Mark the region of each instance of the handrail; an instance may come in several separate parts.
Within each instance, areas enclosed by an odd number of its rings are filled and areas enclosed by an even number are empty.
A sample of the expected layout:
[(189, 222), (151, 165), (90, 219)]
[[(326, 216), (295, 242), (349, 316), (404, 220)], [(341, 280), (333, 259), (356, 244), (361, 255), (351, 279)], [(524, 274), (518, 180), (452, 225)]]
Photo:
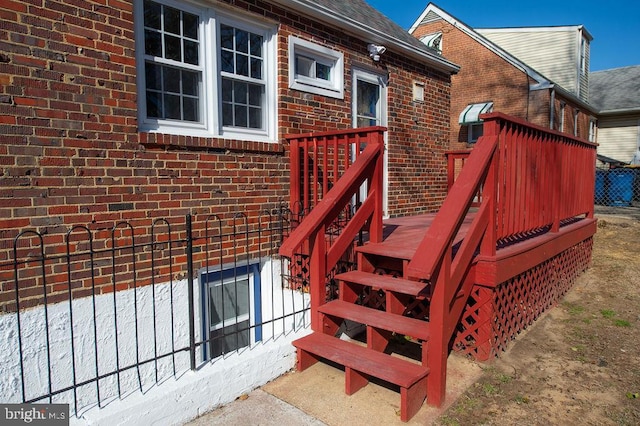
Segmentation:
[[(308, 247), (310, 259), (309, 270), (311, 305), (311, 328), (319, 332), (321, 326), (318, 307), (326, 302), (326, 276), (331, 271), (362, 229), (368, 224), (369, 230), (369, 242), (380, 242), (382, 238), (382, 191), (384, 143), (381, 133), (378, 138), (370, 139), (367, 145), (354, 162), (283, 243), (279, 250), (280, 255), (291, 258), (303, 247)], [(346, 226), (342, 230), (338, 238), (332, 242), (331, 248), (327, 248), (326, 229), (359, 193), (364, 182), (367, 182), (367, 194), (362, 204)]]
[[(498, 244), (541, 232), (558, 232), (562, 221), (582, 215), (593, 217), (594, 172), (596, 144), (558, 132), (543, 128), (501, 113), (482, 114), (484, 121), (484, 133), (466, 160), (448, 195), (406, 269), (408, 277), (415, 280), (429, 280), (432, 285), (429, 320), (431, 324), (431, 337), (428, 348), (428, 357), (431, 373), (428, 378), (428, 403), (439, 407), (445, 394), (447, 360), (449, 344), (475, 282), (472, 264), (478, 252), (485, 257), (495, 256)], [(472, 223), (454, 256), (454, 242), (476, 194), (482, 188), (480, 205)], [(449, 169), (449, 177), (455, 177), (455, 171)]]
[(375, 163), (374, 162), (381, 153), (381, 146), (369, 145), (337, 183), (304, 220), (289, 236), (280, 247), (280, 254), (287, 257), (292, 257), (299, 246), (309, 239), (311, 235), (318, 232), (321, 227), (330, 224), (351, 199), (353, 195), (368, 178)]
[(314, 133), (286, 135), (285, 139), (290, 143), (290, 204), (292, 212), (297, 215), (303, 216), (313, 209), (317, 204), (331, 189), (361, 153), (362, 145), (378, 142), (383, 139), (386, 128), (378, 126), (348, 129)]
[(445, 251), (451, 246), (464, 220), (474, 198), (485, 176), (489, 165), (497, 148), (497, 136), (489, 137), (483, 136), (477, 143), (476, 147), (470, 155), (465, 166), (460, 173), (452, 188), (418, 248), (414, 257), (408, 264), (407, 271), (409, 278), (430, 280), (444, 255)]

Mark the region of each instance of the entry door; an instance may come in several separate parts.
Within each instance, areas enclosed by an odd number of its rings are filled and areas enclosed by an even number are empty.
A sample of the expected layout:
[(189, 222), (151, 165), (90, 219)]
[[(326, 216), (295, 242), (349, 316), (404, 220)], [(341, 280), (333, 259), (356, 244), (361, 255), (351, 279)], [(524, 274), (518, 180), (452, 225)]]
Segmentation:
[[(353, 95), (352, 107), (353, 127), (387, 126), (387, 79), (386, 75), (379, 74), (364, 70), (358, 69), (354, 69), (352, 73), (353, 77), (353, 87), (352, 91)], [(387, 135), (385, 134), (385, 143), (383, 163), (383, 213), (384, 217), (388, 217), (388, 192)], [(366, 183), (361, 190), (361, 199), (366, 195)], [(355, 151), (351, 154), (355, 156)], [(362, 150), (363, 146), (358, 148)]]

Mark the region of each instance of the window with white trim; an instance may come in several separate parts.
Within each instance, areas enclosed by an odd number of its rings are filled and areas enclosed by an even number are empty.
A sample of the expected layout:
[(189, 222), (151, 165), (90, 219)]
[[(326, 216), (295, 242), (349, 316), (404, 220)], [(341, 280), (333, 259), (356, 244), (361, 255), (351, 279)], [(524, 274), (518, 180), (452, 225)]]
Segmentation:
[(589, 123), (589, 139), (587, 139), (591, 142), (595, 142), (596, 138), (596, 124), (597, 124), (596, 120), (592, 118)]
[(238, 265), (229, 265), (213, 271), (201, 270), (200, 275), (200, 280), (203, 308), (203, 336), (208, 342), (204, 347), (203, 356), (204, 360), (213, 359), (224, 354), (249, 346), (262, 339), (260, 299), (260, 262), (253, 262), (248, 264)]
[(136, 3), (136, 22), (139, 112), (140, 130), (196, 136), (214, 136), (247, 140), (270, 141), (275, 139), (276, 108), (275, 31), (273, 27), (225, 14), (211, 8), (170, 0), (145, 0)]
[(307, 41), (294, 36), (289, 36), (289, 87), (293, 89), (340, 99), (344, 98), (344, 57), (343, 53)]

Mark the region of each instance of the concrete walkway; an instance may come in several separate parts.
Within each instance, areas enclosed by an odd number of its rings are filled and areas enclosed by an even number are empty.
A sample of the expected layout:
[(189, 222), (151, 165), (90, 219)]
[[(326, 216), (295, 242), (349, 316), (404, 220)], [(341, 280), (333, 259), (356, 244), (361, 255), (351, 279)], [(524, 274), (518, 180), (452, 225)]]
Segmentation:
[(399, 416), (400, 394), (395, 390), (372, 382), (350, 397), (344, 393), (344, 372), (327, 364), (318, 363), (302, 372), (291, 372), (282, 376), (236, 401), (204, 415), (187, 424), (191, 426), (220, 425), (231, 426), (245, 426), (250, 425), (273, 426), (306, 425), (350, 426), (427, 425), (431, 424), (469, 387), (478, 380), (482, 372), (480, 365), (457, 354), (451, 354), (448, 363), (447, 392), (445, 406), (436, 409), (425, 404), (421, 409), (408, 423), (401, 422)]

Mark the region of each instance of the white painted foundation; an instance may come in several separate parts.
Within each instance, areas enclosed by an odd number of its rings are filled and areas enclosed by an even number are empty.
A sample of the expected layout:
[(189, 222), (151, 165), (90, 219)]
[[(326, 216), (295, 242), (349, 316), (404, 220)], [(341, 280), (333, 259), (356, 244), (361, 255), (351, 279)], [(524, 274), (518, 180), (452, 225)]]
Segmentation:
[[(138, 367), (120, 373), (120, 397), (118, 397), (118, 382), (115, 374), (99, 381), (101, 407), (97, 406), (96, 382), (77, 387), (78, 415), (71, 417), (71, 425), (93, 424), (115, 425), (122, 424), (181, 424), (221, 405), (232, 401), (240, 395), (264, 384), (291, 369), (295, 362), (295, 351), (290, 341), (309, 333), (309, 312), (299, 312), (310, 305), (308, 295), (282, 288), (280, 277), (281, 263), (268, 261), (262, 264), (261, 274), (262, 342), (204, 363), (201, 349), (196, 350), (197, 371), (191, 371), (188, 350), (157, 361), (158, 384), (153, 361)], [(73, 300), (74, 357), (71, 350), (71, 317), (68, 301), (50, 305), (47, 309), (51, 372), (47, 364), (45, 308), (41, 306), (20, 312), (25, 393), (28, 400), (48, 392), (50, 375), (53, 391), (74, 385), (72, 362), (76, 371), (75, 384), (96, 377), (96, 369), (101, 375), (129, 365), (172, 351), (170, 290), (173, 290), (173, 344), (175, 348), (189, 347), (187, 280), (116, 292), (114, 312), (114, 294), (97, 295), (94, 303), (91, 297)], [(0, 315), (0, 400), (4, 403), (22, 403), (17, 313)], [(196, 342), (201, 340), (201, 310), (200, 289), (197, 281), (194, 286)], [(70, 411), (74, 412), (74, 392), (68, 391), (54, 397), (52, 403), (70, 403)], [(137, 304), (137, 322), (138, 350), (136, 354), (136, 334), (134, 304)], [(97, 362), (94, 344), (94, 334), (97, 342)], [(118, 338), (117, 362), (115, 339)], [(154, 317), (156, 344), (154, 348)], [(155, 316), (152, 302), (155, 298)], [(118, 334), (114, 331), (117, 320)]]

